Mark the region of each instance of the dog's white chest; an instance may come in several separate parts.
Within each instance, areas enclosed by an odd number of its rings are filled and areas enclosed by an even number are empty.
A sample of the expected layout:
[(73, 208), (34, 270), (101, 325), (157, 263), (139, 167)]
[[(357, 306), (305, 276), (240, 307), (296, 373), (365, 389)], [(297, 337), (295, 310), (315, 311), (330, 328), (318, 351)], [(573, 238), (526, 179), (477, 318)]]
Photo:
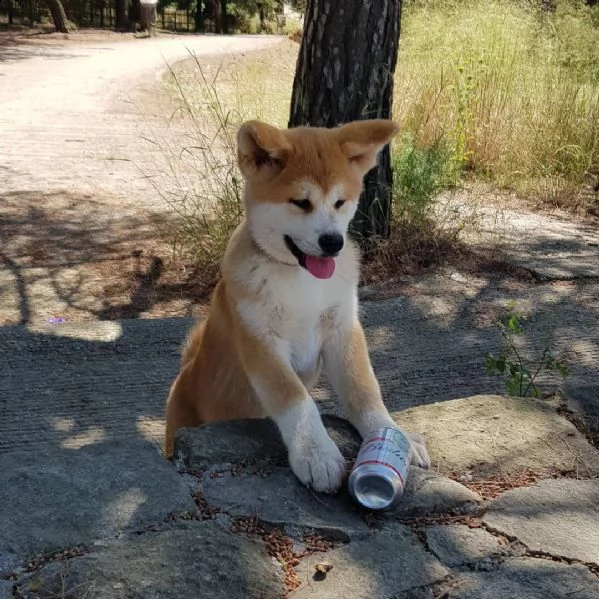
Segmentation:
[(312, 370), (318, 361), (324, 337), (327, 331), (323, 327), (322, 315), (330, 309), (330, 304), (335, 302), (326, 296), (322, 282), (315, 280), (315, 285), (306, 277), (297, 277), (301, 282), (284, 287), (276, 294), (270, 295), (277, 318), (275, 326), (279, 337), (289, 344), (291, 362), (297, 372)]
[(295, 276), (288, 276), (285, 270), (278, 276), (271, 274), (263, 286), (259, 297), (251, 303), (241, 307), (243, 319), (254, 332), (285, 352), (296, 372), (309, 372), (315, 369), (318, 363), (323, 343), (335, 325), (342, 295), (338, 282), (332, 280), (323, 282), (316, 279), (307, 273), (293, 269)]

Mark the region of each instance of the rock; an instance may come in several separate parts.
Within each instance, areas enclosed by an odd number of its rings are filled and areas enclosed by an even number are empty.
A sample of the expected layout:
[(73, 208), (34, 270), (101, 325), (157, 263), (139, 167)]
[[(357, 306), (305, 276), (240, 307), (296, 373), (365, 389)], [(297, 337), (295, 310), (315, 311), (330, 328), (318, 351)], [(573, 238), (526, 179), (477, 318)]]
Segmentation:
[[(175, 443), (175, 457), (186, 468), (203, 470), (217, 464), (252, 462), (267, 459), (279, 464), (287, 464), (287, 452), (276, 426), (272, 420), (266, 418), (223, 421), (206, 424), (199, 427), (182, 429), (177, 432)], [(357, 454), (361, 441), (360, 436), (347, 421), (336, 416), (324, 414), (322, 418), (327, 430), (345, 457), (352, 458)]]
[[(599, 441), (599, 402), (596, 401), (599, 396), (599, 384), (585, 381), (586, 384), (576, 381), (567, 381), (564, 385), (564, 399), (567, 406), (573, 413), (574, 418), (581, 420), (591, 436), (595, 439), (595, 446)], [(597, 359), (591, 356), (589, 361), (584, 363), (590, 363)], [(599, 354), (599, 344), (595, 344), (596, 350)]]
[(13, 599), (14, 596), (13, 591), (13, 583), (9, 581), (0, 580), (0, 599)]
[[(311, 528), (327, 530), (328, 534), (355, 535), (369, 530), (361, 514), (366, 512), (351, 499), (346, 486), (335, 496), (314, 493), (302, 485), (289, 468), (277, 467), (266, 476), (258, 476), (241, 471), (236, 473), (225, 472), (213, 477), (205, 476), (202, 484), (204, 496), (210, 507), (222, 509), (234, 516), (248, 517), (255, 514), (265, 522), (286, 527)], [(389, 519), (437, 514), (455, 510), (466, 514), (476, 510), (480, 497), (460, 484), (430, 472), (412, 466), (405, 492), (396, 508), (383, 512), (385, 518)]]
[(281, 526), (287, 530), (307, 528), (326, 532), (328, 536), (346, 540), (351, 536), (370, 530), (346, 490), (334, 496), (314, 493), (301, 484), (289, 468), (277, 467), (267, 476), (263, 477), (241, 472), (236, 475), (225, 473), (213, 478), (206, 476), (202, 484), (204, 496), (210, 507), (214, 507), (226, 510), (231, 516), (246, 517), (256, 515), (264, 522)]
[(461, 513), (471, 513), (477, 511), (478, 504), (481, 500), (480, 496), (459, 483), (430, 471), (424, 470), (411, 466), (404, 494), (396, 507), (386, 513), (398, 517), (413, 517), (446, 513), (455, 510)]
[(599, 564), (599, 479), (587, 480), (558, 479), (542, 481), (530, 487), (514, 489), (504, 493), (490, 504), (489, 509), (483, 520), (486, 525), (511, 537), (515, 537), (533, 551), (539, 551), (584, 562)]
[(237, 463), (246, 461), (252, 462), (269, 458), (282, 463), (286, 458), (286, 451), (276, 425), (269, 419), (231, 420), (206, 424), (198, 427), (181, 429), (177, 432), (174, 447), (174, 454), (177, 461), (187, 468), (203, 470), (217, 464)]
[[(383, 531), (371, 534), (364, 538), (336, 548), (325, 554), (326, 559), (333, 567), (324, 577), (316, 573), (315, 565), (324, 559), (322, 554), (315, 554), (303, 560), (296, 570), (302, 583), (301, 587), (289, 595), (289, 599), (365, 599), (399, 597), (427, 597), (419, 591), (424, 587), (440, 581), (449, 576), (449, 571), (435, 558), (423, 549), (415, 535), (408, 527), (389, 522)], [(420, 594), (416, 595), (409, 594), (410, 589)]]
[(498, 539), (481, 528), (470, 528), (464, 525), (454, 525), (450, 526), (438, 525), (427, 528), (425, 532), (428, 548), (447, 566), (453, 567), (457, 566), (472, 565), (487, 558), (493, 558), (507, 554), (505, 547), (499, 544)]
[[(275, 425), (269, 419), (220, 422), (196, 428), (185, 429), (178, 434), (176, 446), (179, 461), (186, 468), (204, 471), (202, 491), (209, 505), (239, 517), (248, 517), (256, 513), (264, 522), (290, 527), (313, 528), (350, 535), (368, 530), (345, 485), (337, 496), (317, 495), (303, 486), (288, 467), (272, 465), (284, 461), (285, 450)], [(404, 495), (397, 508), (386, 513), (390, 517), (399, 517), (429, 515), (457, 509), (468, 511), (475, 509), (480, 497), (460, 484), (431, 472), (412, 467)], [(323, 419), (331, 436), (347, 458), (354, 458), (359, 450), (360, 437), (346, 420), (326, 415)]]
[(599, 453), (569, 421), (562, 417), (548, 404), (540, 400), (488, 395), (482, 395), (413, 408), (393, 414), (394, 420), (408, 430), (421, 433), (426, 440), (434, 468), (443, 474), (456, 473), (470, 473), (474, 479), (482, 479), (500, 475), (506, 477), (529, 469), (541, 475), (546, 475), (575, 470), (586, 476), (599, 475)]
[(599, 580), (585, 567), (579, 564), (569, 565), (543, 559), (525, 558), (507, 559), (497, 570), (489, 572), (469, 572), (460, 574), (456, 580), (457, 588), (451, 589), (447, 595), (448, 599), (562, 599), (568, 598), (585, 599), (596, 599), (599, 595)]
[(95, 553), (46, 566), (19, 581), (19, 596), (23, 599), (37, 599), (41, 597), (63, 597), (61, 590), (66, 588), (72, 599), (177, 599), (185, 597), (208, 597), (216, 599), (280, 599), (284, 587), (262, 542), (226, 532), (212, 522), (195, 523), (178, 526), (161, 532), (151, 532), (110, 543), (107, 547)]
[(195, 506), (184, 482), (170, 463), (165, 460), (152, 444), (137, 440), (126, 442), (111, 442), (92, 444), (77, 450), (66, 451), (46, 456), (31, 455), (27, 460), (16, 460), (11, 455), (0, 459), (0, 551), (0, 566), (5, 573), (13, 571), (21, 561), (35, 553), (47, 553), (89, 543), (96, 539), (110, 537), (125, 529), (137, 529), (165, 520), (172, 511), (192, 510)]

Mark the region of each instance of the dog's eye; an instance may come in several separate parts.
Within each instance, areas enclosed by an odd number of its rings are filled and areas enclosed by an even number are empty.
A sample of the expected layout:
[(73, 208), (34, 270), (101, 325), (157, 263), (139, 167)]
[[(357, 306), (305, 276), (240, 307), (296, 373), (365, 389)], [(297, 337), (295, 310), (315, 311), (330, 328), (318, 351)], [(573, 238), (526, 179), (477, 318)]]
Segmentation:
[(309, 199), (302, 199), (298, 200), (294, 199), (290, 199), (289, 202), (294, 205), (298, 207), (305, 212), (310, 212), (312, 209), (312, 205)]
[(346, 200), (340, 199), (341, 200), (337, 200), (334, 205), (335, 209), (340, 209), (346, 202)]

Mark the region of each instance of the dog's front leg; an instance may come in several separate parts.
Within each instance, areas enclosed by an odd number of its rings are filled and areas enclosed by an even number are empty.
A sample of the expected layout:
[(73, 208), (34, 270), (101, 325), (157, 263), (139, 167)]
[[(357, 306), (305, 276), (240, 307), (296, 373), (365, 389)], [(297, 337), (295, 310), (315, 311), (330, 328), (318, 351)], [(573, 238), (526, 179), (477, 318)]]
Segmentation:
[[(372, 368), (365, 337), (360, 323), (356, 320), (346, 327), (340, 326), (326, 342), (323, 349), (323, 360), (328, 379), (341, 399), (346, 404), (351, 422), (363, 437), (374, 430), (388, 426), (400, 428), (393, 420), (383, 402), (379, 385)], [(413, 450), (412, 464), (425, 468), (430, 467), (430, 459), (423, 439), (419, 434), (403, 431), (411, 439)]]
[(240, 333), (241, 337), (241, 358), (252, 387), (266, 414), (274, 420), (278, 427), (288, 451), (288, 457), (291, 468), (301, 482), (319, 492), (334, 493), (340, 488), (346, 473), (346, 463), (339, 450), (328, 434), (322, 422), (317, 406), (291, 365), (289, 346), (278, 337), (269, 335), (259, 337), (253, 336), (242, 329)]

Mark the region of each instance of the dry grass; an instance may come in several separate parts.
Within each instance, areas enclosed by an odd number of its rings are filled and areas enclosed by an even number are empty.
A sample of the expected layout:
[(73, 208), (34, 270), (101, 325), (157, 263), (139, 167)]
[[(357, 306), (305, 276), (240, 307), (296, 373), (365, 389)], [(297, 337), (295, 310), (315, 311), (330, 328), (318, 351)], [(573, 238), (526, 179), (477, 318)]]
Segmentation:
[[(259, 118), (285, 127), (289, 102), (286, 89), (291, 89), (294, 67), (291, 56), (295, 50), (293, 42), (286, 42), (274, 49), (201, 61), (193, 57), (188, 61), (176, 65), (169, 71), (165, 82), (174, 104), (168, 126), (164, 131), (148, 129), (147, 140), (156, 147), (157, 162), (146, 175), (163, 201), (169, 205), (174, 216), (173, 226), (163, 231), (170, 242), (176, 260), (193, 268), (195, 279), (205, 291), (210, 290), (219, 276), (220, 260), (230, 236), (242, 218), (242, 179), (236, 163), (235, 133), (240, 123), (250, 118)], [(271, 76), (274, 67), (281, 76), (276, 80)], [(287, 77), (288, 85), (279, 85)]]
[[(462, 222), (440, 221), (435, 205), (440, 190), (462, 184), (465, 177), (509, 188), (554, 206), (576, 208), (585, 202), (591, 211), (599, 205), (592, 187), (599, 176), (599, 45), (594, 42), (599, 25), (599, 7), (590, 8), (575, 0), (558, 2), (555, 12), (542, 11), (536, 4), (519, 0), (464, 1), (414, 0), (405, 4), (400, 55), (395, 79), (394, 116), (402, 125), (403, 135), (391, 144), (395, 179), (392, 237), (365, 254), (364, 281), (375, 282), (407, 272), (418, 272), (421, 268), (459, 255)], [(211, 287), (219, 272), (219, 260), (232, 231), (242, 217), (241, 178), (235, 163), (235, 130), (244, 119), (259, 118), (284, 128), (287, 122), (298, 44), (289, 39), (272, 49), (211, 61), (187, 61), (171, 71), (167, 83), (179, 105), (172, 118), (186, 130), (175, 145), (160, 146), (168, 161), (167, 183), (158, 188), (180, 219), (171, 237), (174, 250), (195, 265), (205, 287)]]
[(402, 28), (402, 44), (395, 79), (394, 115), (422, 148), (442, 141), (459, 171), (469, 171), (473, 174), (557, 205), (575, 206), (599, 174), (599, 46), (596, 41), (599, 30), (599, 7), (591, 8), (576, 0), (556, 2), (556, 11), (543, 11), (540, 4), (521, 1), (453, 1), (421, 0), (407, 3)]
[[(177, 104), (170, 121), (183, 130), (182, 134), (153, 139), (165, 161), (156, 188), (177, 216), (176, 226), (168, 232), (175, 254), (184, 261), (195, 265), (196, 277), (207, 290), (213, 285), (219, 274), (219, 261), (232, 232), (242, 218), (241, 177), (236, 164), (234, 135), (239, 124), (247, 119), (258, 118), (282, 127), (286, 126), (298, 45), (286, 40), (275, 48), (200, 63), (194, 59), (177, 65), (170, 71), (166, 82)], [(431, 263), (438, 262), (441, 254), (449, 258), (456, 241), (456, 230), (433, 216), (433, 197), (449, 183), (446, 151), (440, 147), (421, 149), (415, 147), (412, 138), (405, 137), (395, 145), (393, 164), (396, 175), (393, 236), (365, 253), (364, 282), (384, 281), (393, 272), (417, 272)]]

